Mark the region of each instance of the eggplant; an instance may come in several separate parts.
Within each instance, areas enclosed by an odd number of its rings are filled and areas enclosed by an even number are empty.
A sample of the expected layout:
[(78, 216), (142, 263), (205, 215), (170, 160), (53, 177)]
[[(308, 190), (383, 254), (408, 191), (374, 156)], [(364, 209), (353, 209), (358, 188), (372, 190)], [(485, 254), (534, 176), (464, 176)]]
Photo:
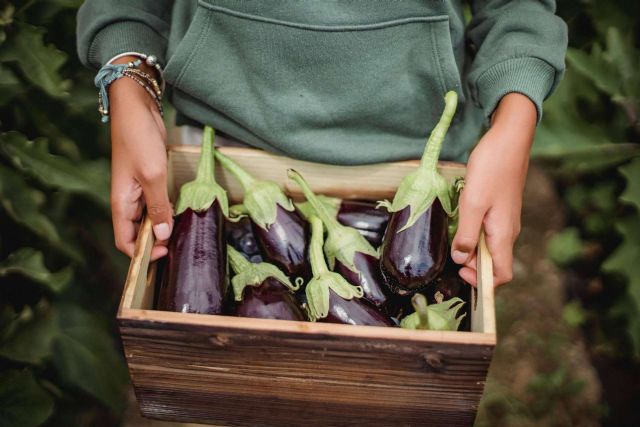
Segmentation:
[(455, 113), (457, 102), (457, 94), (452, 91), (445, 95), (445, 108), (441, 118), (429, 137), (420, 165), (403, 179), (392, 202), (383, 201), (378, 204), (387, 208), (391, 215), (383, 240), (380, 261), (380, 267), (386, 284), (391, 292), (401, 295), (409, 295), (426, 286), (443, 271), (447, 255), (448, 231), (448, 217), (456, 214), (451, 198), (452, 192), (451, 187), (437, 171), (438, 159), (443, 140)]
[(313, 192), (304, 179), (298, 172), (290, 169), (288, 173), (289, 178), (295, 181), (301, 188), (306, 198), (312, 205), (316, 214), (320, 218), (327, 230), (327, 239), (324, 246), (324, 251), (327, 257), (331, 269), (339, 273), (352, 284), (362, 287), (364, 298), (377, 307), (382, 307), (387, 299), (384, 282), (380, 271), (378, 253), (364, 237), (356, 229), (340, 224)]
[(251, 220), (247, 217), (242, 217), (235, 220), (226, 222), (226, 239), (228, 244), (232, 246), (249, 260), (254, 263), (259, 263), (263, 261), (257, 241), (253, 231)]
[(236, 273), (231, 282), (237, 304), (235, 315), (241, 317), (264, 318), (287, 320), (306, 320), (305, 316), (293, 294), (299, 287), (299, 283), (293, 284), (287, 276), (273, 264), (263, 262), (259, 263), (251, 263), (239, 252), (229, 245), (227, 249), (230, 265)]
[(166, 276), (159, 294), (158, 309), (162, 310), (206, 314), (222, 314), (227, 286), (227, 259), (225, 237), (225, 219), (228, 215), (228, 202), (225, 190), (215, 182), (213, 147), (214, 130), (210, 127), (205, 127), (203, 137), (202, 147), (196, 179), (181, 186), (176, 208), (176, 216), (173, 232), (169, 242), (166, 269)]
[(417, 292), (412, 298), (412, 302), (415, 312), (407, 316), (401, 321), (400, 326), (407, 329), (424, 329), (442, 331), (457, 331), (462, 321), (466, 316), (466, 312), (458, 317), (458, 313), (465, 303), (459, 298), (453, 298), (444, 302), (433, 304), (428, 304), (425, 296)]
[[(329, 211), (342, 225), (349, 226), (356, 229), (372, 246), (377, 247), (381, 244), (383, 235), (389, 219), (389, 215), (386, 211), (376, 208), (375, 203), (359, 200), (343, 200), (319, 195), (318, 198), (326, 207)], [(305, 218), (313, 213), (313, 209), (309, 201), (295, 204)]]
[(317, 217), (313, 215), (310, 220), (312, 231), (311, 242), (309, 250), (309, 259), (313, 273), (313, 277), (306, 287), (305, 291), (307, 299), (307, 310), (310, 320), (323, 322), (375, 326), (394, 326), (393, 322), (365, 300), (361, 300), (363, 293), (361, 286), (354, 286), (348, 282), (339, 274), (329, 270), (324, 258), (323, 249), (323, 222)]
[(292, 202), (284, 193), (278, 184), (272, 181), (262, 180), (257, 180), (232, 160), (216, 150), (215, 156), (225, 169), (229, 171), (239, 181), (244, 191), (244, 200), (243, 205), (253, 224), (253, 231), (265, 259), (274, 264), (290, 277), (300, 277), (307, 281), (311, 275), (310, 269), (306, 261), (308, 240), (308, 228), (306, 224), (296, 211)]

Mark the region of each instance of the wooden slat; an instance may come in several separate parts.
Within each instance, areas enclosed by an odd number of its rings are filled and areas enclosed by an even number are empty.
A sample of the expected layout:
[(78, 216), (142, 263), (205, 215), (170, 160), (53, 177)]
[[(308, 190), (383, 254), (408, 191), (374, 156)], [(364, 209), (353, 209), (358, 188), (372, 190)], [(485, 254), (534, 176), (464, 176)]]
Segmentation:
[(491, 256), (486, 244), (485, 235), (483, 231), (480, 236), (479, 242), (477, 262), (477, 280), (479, 285), (476, 291), (472, 292), (473, 297), (472, 304), (471, 331), (481, 331), (488, 334), (496, 334), (495, 315), (494, 289), (493, 282), (493, 269)]
[(153, 291), (154, 283), (149, 274), (149, 263), (154, 241), (154, 236), (152, 232), (152, 224), (149, 218), (145, 217), (139, 230), (133, 257), (132, 258), (124, 288), (120, 309), (124, 307), (149, 307), (153, 299)]

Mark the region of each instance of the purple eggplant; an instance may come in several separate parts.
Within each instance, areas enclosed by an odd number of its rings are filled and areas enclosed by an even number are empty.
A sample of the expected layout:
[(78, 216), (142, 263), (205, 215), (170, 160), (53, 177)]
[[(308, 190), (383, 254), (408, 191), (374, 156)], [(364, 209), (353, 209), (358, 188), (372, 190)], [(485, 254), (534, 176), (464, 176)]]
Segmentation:
[(301, 277), (306, 280), (310, 277), (311, 272), (306, 261), (306, 253), (308, 241), (308, 229), (305, 223), (295, 210), (293, 203), (284, 193), (278, 184), (272, 181), (257, 180), (232, 160), (216, 150), (215, 156), (224, 168), (234, 175), (243, 188), (244, 192), (243, 206), (253, 223), (253, 231), (260, 247), (264, 258), (282, 270), (290, 277)]
[(161, 310), (207, 314), (222, 314), (227, 284), (227, 270), (225, 234), (225, 219), (228, 215), (228, 204), (225, 190), (215, 182), (213, 148), (214, 130), (205, 126), (201, 154), (196, 179), (182, 186), (176, 206), (176, 218), (173, 232), (169, 243), (165, 277), (159, 296), (158, 307)]
[(247, 217), (242, 217), (236, 220), (226, 222), (226, 239), (228, 244), (245, 256), (245, 258), (254, 263), (258, 263), (263, 261), (258, 245), (257, 240), (254, 234), (251, 220)]
[(360, 299), (364, 293), (360, 286), (354, 286), (348, 282), (339, 274), (329, 270), (325, 261), (323, 251), (323, 225), (321, 220), (313, 215), (310, 219), (312, 231), (311, 243), (309, 250), (309, 259), (313, 273), (313, 277), (307, 285), (305, 290), (307, 298), (307, 310), (311, 321), (316, 321), (357, 325), (380, 326), (394, 326), (393, 322), (382, 314), (366, 301)]
[[(378, 247), (382, 240), (389, 218), (388, 212), (376, 208), (375, 203), (367, 201), (355, 200), (345, 200), (319, 195), (318, 198), (326, 207), (330, 214), (336, 218), (340, 224), (354, 228), (374, 247)], [(314, 212), (310, 202), (297, 203), (296, 206), (301, 214), (306, 218)]]
[(385, 206), (391, 215), (383, 240), (380, 262), (381, 270), (388, 288), (393, 292), (400, 295), (409, 295), (426, 286), (442, 272), (446, 261), (448, 237), (448, 216), (455, 216), (455, 209), (452, 205), (451, 197), (452, 193), (451, 187), (437, 171), (438, 159), (443, 140), (455, 113), (457, 102), (457, 94), (452, 91), (445, 95), (445, 108), (440, 120), (432, 132), (426, 146), (420, 165), (402, 180), (392, 203), (385, 201), (379, 203), (380, 206)]
[(239, 252), (229, 245), (227, 249), (230, 265), (236, 273), (231, 282), (237, 304), (235, 314), (240, 317), (264, 318), (286, 320), (306, 320), (305, 316), (293, 294), (299, 287), (299, 283), (294, 285), (286, 275), (274, 265), (267, 263), (251, 263)]
[(339, 223), (312, 191), (302, 176), (294, 170), (289, 170), (288, 176), (300, 186), (306, 198), (311, 204), (315, 213), (320, 218), (327, 230), (327, 239), (324, 246), (324, 250), (332, 270), (338, 272), (351, 283), (362, 288), (364, 298), (377, 307), (382, 307), (386, 301), (384, 280), (380, 272), (378, 253), (364, 237), (356, 230)]

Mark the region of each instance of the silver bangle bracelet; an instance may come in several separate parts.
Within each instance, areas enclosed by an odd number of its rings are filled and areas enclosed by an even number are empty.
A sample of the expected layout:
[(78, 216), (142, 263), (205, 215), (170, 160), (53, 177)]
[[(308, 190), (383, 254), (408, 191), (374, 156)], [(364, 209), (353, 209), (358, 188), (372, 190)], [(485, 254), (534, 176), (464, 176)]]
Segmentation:
[(144, 60), (145, 64), (151, 67), (155, 68), (158, 73), (161, 89), (164, 94), (165, 86), (165, 81), (163, 75), (163, 68), (159, 63), (155, 55), (147, 55), (142, 53), (136, 52), (125, 52), (117, 55), (111, 58), (106, 64), (110, 64), (120, 58), (127, 56), (135, 56), (140, 58)]

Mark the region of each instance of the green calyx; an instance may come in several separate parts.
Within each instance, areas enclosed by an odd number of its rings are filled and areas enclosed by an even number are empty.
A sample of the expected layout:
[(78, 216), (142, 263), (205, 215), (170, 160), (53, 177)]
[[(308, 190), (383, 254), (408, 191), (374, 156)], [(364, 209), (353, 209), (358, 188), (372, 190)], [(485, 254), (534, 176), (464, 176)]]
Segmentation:
[(278, 205), (288, 211), (293, 211), (294, 207), (293, 203), (284, 193), (280, 187), (276, 182), (265, 180), (257, 180), (247, 172), (233, 160), (216, 150), (215, 155), (217, 159), (225, 169), (229, 171), (240, 183), (244, 191), (244, 209), (251, 218), (253, 222), (264, 229), (266, 229), (275, 222), (277, 214), (277, 207)]
[(204, 129), (201, 151), (196, 177), (193, 181), (186, 183), (181, 187), (176, 205), (176, 215), (180, 214), (188, 208), (198, 212), (206, 211), (213, 203), (217, 199), (224, 215), (228, 218), (228, 201), (226, 191), (219, 185), (215, 182), (214, 169), (215, 165), (213, 153), (215, 130), (207, 125)]
[(310, 321), (315, 321), (327, 317), (329, 310), (330, 292), (331, 290), (344, 299), (349, 300), (353, 298), (360, 298), (364, 295), (361, 286), (353, 286), (340, 275), (329, 270), (326, 264), (323, 253), (323, 222), (316, 216), (311, 216), (309, 220), (312, 230), (309, 251), (309, 256), (313, 274), (313, 278), (307, 285), (305, 291), (307, 299), (307, 309)]
[(456, 92), (450, 91), (445, 96), (445, 108), (439, 121), (433, 130), (426, 145), (419, 167), (403, 178), (392, 202), (382, 201), (378, 203), (378, 207), (383, 206), (390, 212), (400, 211), (409, 206), (410, 214), (406, 224), (397, 231), (400, 232), (411, 227), (424, 212), (430, 208), (436, 198), (439, 200), (445, 212), (451, 217), (454, 213), (451, 198), (450, 187), (437, 170), (438, 160), (443, 141), (455, 113), (458, 98)]
[(243, 298), (243, 293), (246, 286), (259, 286), (268, 278), (273, 278), (287, 287), (290, 291), (294, 292), (300, 288), (299, 284), (292, 284), (289, 278), (279, 269), (274, 265), (265, 262), (259, 263), (252, 263), (245, 258), (242, 254), (229, 245), (227, 245), (227, 251), (229, 262), (232, 268), (236, 273), (231, 282), (236, 301), (241, 301)]
[(425, 295), (417, 293), (412, 298), (412, 302), (415, 312), (405, 317), (401, 322), (400, 327), (408, 329), (424, 329), (442, 331), (454, 331), (458, 330), (460, 323), (465, 318), (466, 313), (458, 317), (459, 310), (464, 306), (464, 301), (457, 297), (446, 301), (428, 305)]
[[(329, 212), (330, 215), (335, 218), (337, 217), (341, 201), (340, 199), (326, 196), (322, 195), (317, 195), (318, 200), (322, 203)], [(306, 202), (295, 203), (295, 206), (307, 222), (312, 215), (317, 215), (310, 201), (304, 201)]]
[(311, 205), (315, 213), (323, 223), (327, 230), (327, 238), (324, 245), (324, 251), (329, 263), (330, 268), (334, 269), (336, 259), (354, 272), (358, 272), (354, 264), (354, 257), (356, 252), (370, 255), (378, 259), (379, 254), (373, 247), (356, 229), (342, 225), (336, 220), (336, 215), (332, 215), (331, 211), (325, 206), (313, 192), (305, 180), (297, 171), (290, 169), (288, 173), (289, 178), (296, 182), (302, 190), (307, 200)]

